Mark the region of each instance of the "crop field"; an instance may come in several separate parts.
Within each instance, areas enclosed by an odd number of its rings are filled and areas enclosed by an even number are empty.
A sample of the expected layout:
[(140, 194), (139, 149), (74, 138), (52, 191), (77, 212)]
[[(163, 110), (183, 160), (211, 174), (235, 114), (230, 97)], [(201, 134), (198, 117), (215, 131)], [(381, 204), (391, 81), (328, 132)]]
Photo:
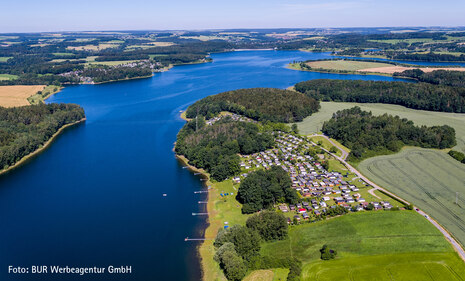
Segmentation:
[(3, 80), (12, 80), (17, 78), (18, 77), (17, 75), (5, 74), (0, 74), (0, 81)]
[(82, 50), (89, 51), (94, 51), (101, 50), (109, 48), (115, 48), (119, 46), (118, 44), (114, 44), (102, 43), (98, 45), (93, 45), (75, 46), (68, 46), (67, 49), (71, 50), (84, 51)]
[(397, 39), (379, 40), (369, 40), (367, 41), (374, 42), (391, 44), (406, 43), (410, 44), (415, 43), (420, 43), (439, 42), (448, 42), (445, 40), (434, 40), (430, 38), (415, 38), (411, 39)]
[(0, 62), (5, 62), (9, 59), (13, 57), (0, 57)]
[[(355, 213), (311, 224), (306, 224), (290, 228), (289, 239), (282, 241), (267, 243), (262, 246), (262, 254), (276, 256), (294, 256), (302, 260), (304, 264), (302, 276), (304, 280), (464, 280), (465, 272), (465, 265), (439, 231), (424, 218), (413, 211), (373, 211)], [(326, 243), (330, 248), (338, 250), (338, 257), (332, 261), (320, 261), (319, 250)]]
[(345, 281), (360, 280), (393, 281), (398, 280), (421, 281), (425, 280), (438, 281), (446, 280), (451, 281), (463, 281), (463, 270), (456, 270), (464, 266), (454, 253), (427, 253), (425, 254), (405, 254), (374, 256), (347, 258), (338, 260), (314, 262), (303, 267), (302, 280), (322, 281), (339, 280)]
[(0, 106), (7, 107), (30, 105), (27, 99), (31, 96), (44, 89), (46, 87), (42, 85), (25, 86), (23, 85), (17, 85), (13, 86), (0, 86)]
[(306, 135), (320, 132), (324, 121), (329, 120), (336, 111), (357, 106), (366, 111), (370, 111), (375, 115), (381, 115), (385, 113), (402, 117), (411, 120), (417, 125), (425, 125), (429, 126), (446, 124), (454, 128), (456, 131), (457, 144), (453, 149), (465, 152), (465, 114), (455, 113), (435, 112), (420, 110), (416, 110), (397, 105), (383, 104), (359, 103), (325, 102), (321, 102), (321, 109), (317, 112), (306, 118), (301, 122), (297, 123), (299, 129), (301, 133)]
[(392, 64), (372, 62), (357, 61), (343, 60), (330, 60), (326, 61), (311, 61), (306, 64), (313, 68), (318, 68), (331, 70), (354, 71), (371, 68), (387, 67), (391, 67)]
[[(457, 161), (448, 155), (441, 151), (416, 148), (406, 148), (399, 153), (392, 155), (374, 157), (363, 161), (358, 166), (359, 170), (370, 179), (403, 198), (411, 202), (429, 214), (441, 224), (463, 245), (465, 245), (465, 165)], [(456, 197), (456, 192), (458, 192), (457, 201), (455, 205)]]

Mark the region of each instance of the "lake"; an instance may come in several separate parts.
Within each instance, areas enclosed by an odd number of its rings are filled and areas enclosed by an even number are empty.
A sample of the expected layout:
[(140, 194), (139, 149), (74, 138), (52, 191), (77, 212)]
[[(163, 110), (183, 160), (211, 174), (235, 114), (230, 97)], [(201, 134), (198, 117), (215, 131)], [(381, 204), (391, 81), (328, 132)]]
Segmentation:
[[(212, 55), (213, 63), (179, 66), (150, 78), (105, 84), (72, 86), (49, 98), (48, 102), (78, 103), (86, 110), (87, 119), (85, 123), (66, 129), (48, 149), (22, 166), (0, 177), (0, 280), (200, 280), (201, 274), (196, 249), (198, 242), (183, 242), (186, 237), (201, 237), (206, 224), (206, 217), (192, 216), (192, 212), (203, 212), (203, 206), (197, 202), (206, 198), (205, 194), (193, 194), (203, 188), (201, 178), (192, 174), (177, 161), (172, 150), (177, 133), (184, 123), (179, 117), (179, 111), (201, 98), (224, 91), (252, 87), (269, 87), (286, 88), (300, 81), (319, 78), (381, 80), (391, 81), (396, 79), (382, 76), (329, 74), (291, 70), (284, 67), (288, 62), (331, 57), (328, 53), (312, 53), (296, 51), (239, 51)], [(8, 274), (8, 265), (30, 267), (34, 265), (56, 265), (78, 267), (132, 266), (132, 275), (94, 275)]]

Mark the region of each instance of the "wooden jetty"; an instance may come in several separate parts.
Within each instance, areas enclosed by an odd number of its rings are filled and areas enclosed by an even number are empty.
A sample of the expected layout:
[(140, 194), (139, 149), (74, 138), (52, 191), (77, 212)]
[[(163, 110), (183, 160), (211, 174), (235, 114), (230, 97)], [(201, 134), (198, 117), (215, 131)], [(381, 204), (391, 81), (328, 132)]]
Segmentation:
[(197, 193), (195, 194), (200, 193), (206, 193), (210, 191), (208, 190), (202, 190), (200, 191), (194, 191), (194, 193)]
[(203, 215), (207, 215), (210, 213), (192, 213), (193, 216)]

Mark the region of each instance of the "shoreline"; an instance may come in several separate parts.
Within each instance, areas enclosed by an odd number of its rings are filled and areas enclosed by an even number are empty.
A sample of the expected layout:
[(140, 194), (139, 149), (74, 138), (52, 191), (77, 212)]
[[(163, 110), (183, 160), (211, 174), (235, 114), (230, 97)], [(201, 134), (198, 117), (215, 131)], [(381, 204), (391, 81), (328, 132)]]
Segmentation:
[[(218, 196), (216, 186), (211, 180), (209, 174), (204, 170), (196, 167), (188, 163), (190, 161), (183, 155), (179, 155), (175, 153), (175, 157), (193, 173), (200, 173), (200, 175), (206, 179), (203, 183), (206, 189), (211, 185), (210, 191), (207, 196), (207, 204), (206, 209), (207, 215), (205, 228), (203, 230), (203, 238), (208, 237), (216, 237), (216, 230), (222, 226), (222, 222), (214, 220), (214, 216), (216, 215), (215, 206), (214, 195)], [(197, 255), (200, 260), (200, 265), (201, 277), (203, 281), (216, 280), (224, 275), (218, 266), (214, 267), (208, 264), (213, 261), (214, 252), (213, 245), (214, 240), (212, 239), (202, 241), (198, 246), (197, 244)], [(186, 121), (190, 121), (185, 116), (186, 111), (182, 111), (179, 116)]]
[(85, 116), (84, 118), (79, 120), (72, 123), (67, 124), (63, 126), (56, 132), (40, 147), (34, 151), (23, 157), (17, 162), (13, 165), (5, 169), (0, 170), (0, 175), (2, 175), (25, 164), (26, 161), (35, 156), (47, 149), (56, 138), (59, 135), (67, 128), (81, 123), (86, 121), (86, 120)]
[[(372, 72), (366, 72), (350, 71), (344, 72), (334, 71), (327, 69), (305, 69), (294, 67), (293, 68), (292, 63), (286, 64), (286, 68), (291, 70), (302, 71), (312, 72), (321, 73), (331, 74), (352, 75), (373, 75), (389, 77), (393, 77), (395, 76), (386, 73)], [(396, 77), (394, 78), (409, 79), (416, 80), (411, 78), (406, 77)]]
[[(214, 210), (213, 202), (212, 197), (213, 188), (213, 184), (210, 180), (209, 174), (205, 170), (195, 167), (188, 163), (190, 161), (183, 155), (179, 155), (175, 153), (176, 159), (184, 165), (190, 172), (195, 173), (200, 173), (201, 176), (206, 179), (203, 183), (204, 187), (212, 186), (211, 190), (212, 192), (208, 192), (207, 198), (207, 202), (206, 211), (208, 213), (207, 217), (205, 221), (206, 225), (202, 230), (203, 232), (203, 238), (207, 237), (207, 232), (209, 235), (212, 230), (213, 225), (211, 222), (212, 217), (211, 214)], [(196, 254), (199, 259), (201, 279), (207, 281), (212, 279), (207, 277), (209, 270), (205, 263), (209, 258), (213, 259), (213, 255), (208, 255), (209, 246), (212, 246), (214, 240), (204, 240), (196, 246)]]

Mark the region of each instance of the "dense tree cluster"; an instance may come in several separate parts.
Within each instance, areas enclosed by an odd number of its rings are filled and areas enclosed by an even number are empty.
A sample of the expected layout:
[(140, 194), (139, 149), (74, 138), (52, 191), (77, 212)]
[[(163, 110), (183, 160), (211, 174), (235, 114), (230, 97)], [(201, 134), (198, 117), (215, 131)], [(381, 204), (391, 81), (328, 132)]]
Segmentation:
[(412, 121), (394, 116), (386, 114), (379, 116), (373, 116), (370, 112), (362, 111), (358, 106), (353, 108), (337, 111), (330, 120), (323, 124), (322, 131), (327, 135), (340, 141), (344, 145), (351, 149), (350, 157), (354, 160), (365, 158), (372, 155), (399, 151), (403, 145), (407, 145), (418, 146), (428, 148), (435, 148), (444, 149), (456, 145), (455, 130), (451, 127), (446, 125), (429, 127), (423, 126), (419, 127), (414, 125)]
[(121, 80), (134, 78), (139, 77), (146, 77), (152, 75), (152, 70), (147, 67), (132, 67), (126, 66), (118, 67), (101, 66), (97, 67), (91, 67), (86, 69), (82, 72), (82, 76), (86, 77), (90, 77), (96, 83)]
[(458, 161), (465, 164), (465, 154), (461, 152), (453, 150), (450, 150), (448, 153), (449, 155)]
[(42, 104), (11, 108), (6, 108), (0, 107), (0, 168), (6, 168), (13, 165), (22, 158), (36, 150), (48, 140), (62, 127), (67, 124), (77, 121), (85, 117), (84, 110), (77, 105), (71, 104)]
[(320, 256), (322, 260), (329, 260), (333, 259), (337, 256), (337, 252), (338, 251), (330, 249), (326, 244), (320, 249), (320, 252), (321, 256)]
[(260, 125), (247, 122), (233, 121), (230, 118), (226, 117), (210, 126), (205, 126), (205, 122), (203, 118), (195, 119), (189, 122), (182, 128), (178, 134), (175, 149), (176, 153), (185, 156), (194, 167), (202, 168), (209, 172), (214, 180), (221, 181), (240, 172), (240, 160), (238, 154), (249, 154), (265, 150), (271, 147), (274, 143), (274, 138), (271, 133)]
[(342, 102), (379, 103), (384, 103), (401, 105), (409, 108), (435, 111), (452, 112), (465, 113), (465, 88), (461, 87), (453, 87), (442, 85), (436, 85), (422, 82), (416, 83), (375, 81), (318, 79), (298, 83), (294, 86), (296, 90), (318, 100)]
[(394, 76), (406, 77), (415, 79), (421, 82), (429, 83), (431, 84), (465, 88), (465, 72), (463, 71), (436, 70), (431, 72), (424, 72), (420, 69), (413, 69), (411, 70), (406, 70), (400, 73), (394, 73)]
[(265, 241), (281, 240), (287, 237), (288, 233), (288, 226), (287, 221), (283, 214), (278, 213), (274, 211), (263, 211), (258, 214), (253, 215), (247, 219), (246, 226), (251, 229), (256, 230)]
[(450, 54), (443, 54), (431, 52), (429, 53), (424, 54), (414, 53), (396, 53), (388, 56), (389, 58), (399, 60), (423, 61), (432, 62), (461, 62), (465, 61), (465, 54), (462, 54), (458, 56)]
[(292, 281), (300, 280), (301, 268), (301, 262), (295, 258), (287, 257), (260, 256), (260, 243), (262, 239), (266, 241), (281, 240), (287, 238), (288, 226), (284, 215), (272, 211), (265, 211), (253, 216), (248, 219), (246, 226), (237, 225), (224, 229), (219, 230), (215, 239), (214, 244), (216, 251), (214, 258), (219, 264), (228, 280), (241, 280), (245, 275), (248, 270), (275, 268), (290, 268), (287, 280)]
[(198, 114), (210, 118), (217, 115), (220, 111), (227, 111), (243, 115), (256, 120), (288, 123), (301, 121), (306, 117), (319, 110), (319, 103), (314, 99), (293, 91), (270, 88), (253, 88), (251, 89), (243, 89), (226, 92), (207, 97), (195, 103), (187, 109), (186, 116), (191, 119)]
[(298, 202), (298, 197), (296, 191), (291, 188), (291, 181), (288, 174), (279, 166), (274, 166), (268, 170), (259, 170), (251, 173), (244, 179), (239, 188), (236, 198), (239, 202), (243, 204), (242, 208), (242, 212), (248, 214), (272, 207), (274, 204), (287, 202), (293, 204)]

